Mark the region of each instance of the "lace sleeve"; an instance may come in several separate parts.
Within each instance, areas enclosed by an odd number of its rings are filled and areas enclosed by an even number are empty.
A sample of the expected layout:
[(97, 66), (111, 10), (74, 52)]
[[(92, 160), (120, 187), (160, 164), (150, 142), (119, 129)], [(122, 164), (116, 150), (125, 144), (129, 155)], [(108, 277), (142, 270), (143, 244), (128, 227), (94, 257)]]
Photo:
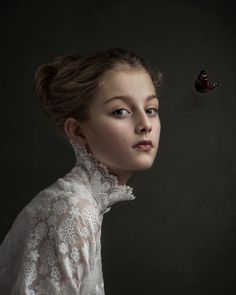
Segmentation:
[(97, 229), (97, 225), (95, 211), (93, 205), (89, 204), (87, 200), (79, 201), (75, 199), (61, 197), (50, 203), (46, 203), (41, 205), (40, 215), (36, 213), (33, 209), (31, 213), (35, 215), (32, 219), (32, 228), (27, 246), (27, 250), (24, 259), (21, 279), (21, 294), (34, 295), (77, 294), (82, 294), (86, 278), (94, 266), (93, 264), (96, 248), (95, 237)]

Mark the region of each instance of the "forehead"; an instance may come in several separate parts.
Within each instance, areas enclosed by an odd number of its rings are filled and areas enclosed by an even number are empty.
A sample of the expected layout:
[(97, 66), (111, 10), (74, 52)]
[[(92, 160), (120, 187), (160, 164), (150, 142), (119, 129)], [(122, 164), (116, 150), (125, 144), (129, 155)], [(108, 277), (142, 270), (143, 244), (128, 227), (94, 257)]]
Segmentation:
[(126, 95), (135, 96), (137, 95), (142, 96), (142, 95), (146, 96), (151, 94), (155, 94), (155, 88), (151, 79), (150, 75), (144, 70), (138, 70), (131, 69), (127, 70), (116, 70), (108, 71), (101, 77), (98, 88), (97, 94), (100, 95)]

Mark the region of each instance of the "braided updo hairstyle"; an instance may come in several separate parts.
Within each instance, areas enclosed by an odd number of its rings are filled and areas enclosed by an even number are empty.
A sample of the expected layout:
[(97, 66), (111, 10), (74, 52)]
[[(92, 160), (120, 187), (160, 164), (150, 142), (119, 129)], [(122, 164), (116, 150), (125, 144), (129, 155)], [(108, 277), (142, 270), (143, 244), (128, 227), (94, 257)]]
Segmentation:
[(155, 88), (157, 89), (161, 80), (161, 72), (155, 73), (149, 64), (142, 58), (134, 53), (122, 48), (109, 48), (107, 49), (98, 51), (93, 53), (82, 55), (75, 54), (56, 57), (52, 62), (42, 64), (37, 69), (34, 80), (34, 90), (36, 95), (40, 100), (40, 105), (49, 118), (55, 125), (56, 129), (63, 137), (67, 138), (64, 128), (65, 121), (71, 117), (82, 123), (89, 119), (88, 114), (89, 107), (92, 101), (96, 96), (96, 91), (103, 74), (110, 70), (115, 70), (124, 68), (135, 69), (143, 69), (148, 72), (153, 82)]

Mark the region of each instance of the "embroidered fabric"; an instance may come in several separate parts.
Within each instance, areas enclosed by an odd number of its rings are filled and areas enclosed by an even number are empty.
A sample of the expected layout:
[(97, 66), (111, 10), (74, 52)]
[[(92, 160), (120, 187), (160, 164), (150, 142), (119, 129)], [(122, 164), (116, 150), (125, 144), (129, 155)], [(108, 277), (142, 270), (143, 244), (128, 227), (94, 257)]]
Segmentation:
[(72, 170), (47, 188), (39, 192), (25, 207), (18, 215), (0, 247), (0, 294), (7, 295), (23, 294), (32, 295), (53, 295), (57, 294), (66, 295), (105, 295), (101, 256), (101, 229), (104, 214), (110, 210), (112, 205), (118, 201), (135, 199), (130, 186), (124, 185), (119, 185), (117, 176), (111, 174), (105, 165), (97, 161), (87, 149), (71, 142), (76, 158), (76, 163)]

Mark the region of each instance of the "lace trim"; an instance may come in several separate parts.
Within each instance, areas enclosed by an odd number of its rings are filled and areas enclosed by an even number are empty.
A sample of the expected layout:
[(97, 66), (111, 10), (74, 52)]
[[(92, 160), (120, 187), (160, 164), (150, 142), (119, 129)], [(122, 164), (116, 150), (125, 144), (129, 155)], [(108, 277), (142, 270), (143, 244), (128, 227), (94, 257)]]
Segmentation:
[[(98, 193), (102, 197), (103, 207), (105, 204), (105, 208), (110, 205), (119, 200), (132, 200), (136, 198), (133, 193), (133, 188), (126, 184), (120, 185), (118, 181), (118, 177), (110, 173), (106, 165), (98, 161), (91, 152), (90, 152), (84, 147), (74, 143), (75, 142), (70, 142), (74, 150), (76, 157), (76, 161), (75, 168), (78, 168), (78, 166), (84, 165), (87, 171), (90, 175), (92, 179), (95, 178), (95, 181), (100, 178), (101, 183), (100, 190)], [(92, 165), (92, 167), (89, 166)]]

